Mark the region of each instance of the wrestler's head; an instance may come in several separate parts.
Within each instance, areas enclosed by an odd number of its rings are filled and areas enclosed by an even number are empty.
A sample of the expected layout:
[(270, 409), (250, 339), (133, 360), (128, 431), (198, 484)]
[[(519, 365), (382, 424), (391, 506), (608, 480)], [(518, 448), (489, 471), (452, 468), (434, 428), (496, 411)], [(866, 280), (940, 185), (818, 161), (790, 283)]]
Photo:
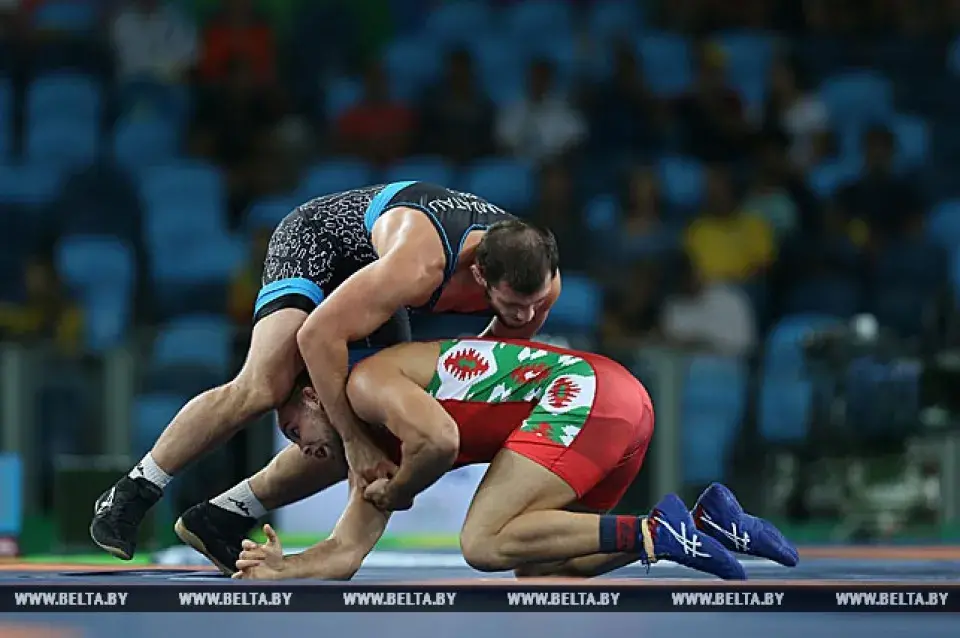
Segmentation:
[(552, 232), (518, 220), (511, 220), (494, 224), (487, 229), (477, 248), (475, 262), (470, 268), (475, 280), (484, 288), (490, 307), (503, 324), (512, 328), (520, 328), (532, 321), (538, 309), (548, 302), (559, 265), (559, 257), (557, 244)]
[(287, 401), (277, 409), (278, 425), (285, 437), (300, 448), (305, 454), (321, 459), (343, 457), (343, 443), (332, 425), (311, 383), (309, 375), (304, 371), (297, 379), (294, 389)]

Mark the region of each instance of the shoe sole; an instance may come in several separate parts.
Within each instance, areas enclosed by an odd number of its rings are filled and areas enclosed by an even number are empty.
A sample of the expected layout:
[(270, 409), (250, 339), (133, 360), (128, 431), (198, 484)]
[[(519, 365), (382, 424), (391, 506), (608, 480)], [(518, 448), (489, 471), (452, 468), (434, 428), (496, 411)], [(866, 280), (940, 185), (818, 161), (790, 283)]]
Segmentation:
[(114, 557), (127, 562), (133, 558), (133, 554), (128, 554), (120, 548), (111, 546), (98, 541), (94, 534), (92, 524), (90, 530), (90, 537), (97, 546)]
[(214, 564), (225, 576), (232, 576), (237, 570), (228, 568), (209, 553), (205, 545), (201, 539), (187, 528), (182, 518), (178, 518), (174, 526), (174, 530), (180, 540), (201, 554)]

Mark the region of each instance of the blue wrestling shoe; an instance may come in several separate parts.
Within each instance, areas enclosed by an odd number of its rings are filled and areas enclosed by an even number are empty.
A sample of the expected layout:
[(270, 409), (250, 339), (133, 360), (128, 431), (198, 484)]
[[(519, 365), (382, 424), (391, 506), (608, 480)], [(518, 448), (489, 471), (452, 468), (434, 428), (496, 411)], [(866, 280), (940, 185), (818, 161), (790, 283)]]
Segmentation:
[(685, 504), (674, 494), (668, 494), (652, 510), (647, 519), (654, 546), (655, 558), (669, 560), (692, 569), (708, 573), (726, 580), (746, 580), (746, 573), (741, 563), (714, 538), (698, 530)]
[(797, 550), (772, 523), (766, 520), (746, 513), (732, 492), (726, 487), (718, 483), (712, 483), (699, 498), (691, 514), (697, 529), (711, 536), (731, 551), (771, 560), (787, 567), (793, 567), (798, 564), (799, 556)]

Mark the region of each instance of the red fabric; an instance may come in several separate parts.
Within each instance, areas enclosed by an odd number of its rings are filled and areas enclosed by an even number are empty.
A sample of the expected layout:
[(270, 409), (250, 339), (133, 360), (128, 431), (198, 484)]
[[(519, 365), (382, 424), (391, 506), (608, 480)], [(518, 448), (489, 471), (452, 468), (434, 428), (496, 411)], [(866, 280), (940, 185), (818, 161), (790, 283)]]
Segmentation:
[(275, 74), (276, 53), (273, 33), (267, 25), (255, 25), (240, 28), (231, 26), (214, 24), (205, 31), (203, 39), (203, 49), (200, 67), (201, 74), (205, 80), (212, 81), (223, 79), (228, 73), (230, 63), (235, 60), (246, 62), (257, 81), (265, 84), (273, 81)]

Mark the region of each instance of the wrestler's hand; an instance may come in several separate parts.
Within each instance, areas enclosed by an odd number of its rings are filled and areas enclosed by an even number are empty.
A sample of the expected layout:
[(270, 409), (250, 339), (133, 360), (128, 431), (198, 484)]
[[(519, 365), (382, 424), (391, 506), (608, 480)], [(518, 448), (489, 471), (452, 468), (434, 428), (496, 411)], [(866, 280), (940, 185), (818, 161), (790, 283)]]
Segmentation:
[(380, 509), (388, 512), (409, 510), (413, 505), (413, 501), (397, 501), (395, 491), (391, 489), (390, 480), (381, 478), (376, 480), (367, 487), (364, 492), (364, 498)]
[(360, 436), (344, 442), (345, 453), (348, 465), (359, 487), (363, 488), (379, 479), (392, 477), (397, 471), (396, 465), (389, 460), (385, 453), (381, 450), (366, 436)]
[(281, 573), (284, 567), (282, 545), (271, 525), (267, 524), (262, 528), (267, 538), (267, 543), (258, 543), (246, 538), (242, 543), (242, 551), (236, 564), (237, 571), (232, 578), (243, 579), (254, 579), (273, 580), (282, 578)]

